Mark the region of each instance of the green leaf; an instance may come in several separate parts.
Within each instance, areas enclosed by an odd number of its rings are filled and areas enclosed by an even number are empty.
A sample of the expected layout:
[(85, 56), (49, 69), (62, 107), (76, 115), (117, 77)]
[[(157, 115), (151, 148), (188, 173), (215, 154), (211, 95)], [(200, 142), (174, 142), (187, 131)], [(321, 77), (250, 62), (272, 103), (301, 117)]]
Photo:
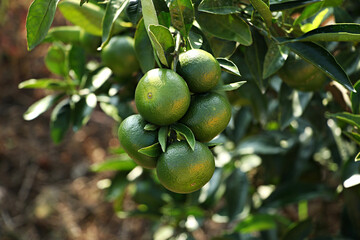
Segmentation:
[(239, 88), (244, 84), (247, 82), (245, 81), (238, 81), (240, 82), (236, 82), (228, 84), (222, 85), (218, 87), (216, 87), (212, 90), (215, 91), (231, 91), (235, 90)]
[(59, 44), (56, 44), (51, 46), (48, 50), (48, 52), (45, 58), (45, 64), (48, 69), (53, 73), (63, 76), (67, 76), (68, 72), (67, 53), (67, 51), (64, 46), (63, 46)]
[(158, 134), (158, 140), (160, 144), (162, 151), (165, 152), (166, 150), (167, 141), (168, 133), (168, 126), (163, 126), (161, 127), (160, 128)]
[(128, 154), (124, 154), (124, 157), (121, 157), (113, 159), (109, 159), (103, 162), (91, 165), (90, 170), (94, 172), (113, 171), (129, 171), (136, 167), (137, 165), (132, 159), (128, 158)]
[(276, 228), (277, 224), (277, 216), (266, 214), (253, 214), (255, 215), (250, 215), (241, 221), (233, 230), (244, 234), (247, 233), (257, 232)]
[(63, 81), (55, 79), (32, 79), (21, 82), (19, 85), (19, 89), (39, 89), (58, 90), (62, 90), (64, 91), (68, 89), (69, 87), (67, 83)]
[(198, 21), (202, 29), (211, 34), (219, 38), (231, 41), (235, 41), (243, 45), (248, 46), (252, 45), (252, 38), (249, 26), (240, 18), (235, 15), (219, 15), (201, 12), (199, 12), (197, 17), (197, 21)]
[(58, 104), (57, 104), (53, 111), (51, 115), (50, 123), (51, 137), (53, 141), (53, 142), (57, 144), (61, 142), (70, 126), (71, 120), (71, 109), (69, 99), (65, 99)]
[(172, 56), (171, 53), (173, 53), (175, 48), (175, 42), (169, 29), (163, 26), (159, 25), (150, 25), (149, 28), (149, 35), (157, 54), (162, 64), (163, 64), (168, 67), (170, 66)]
[(67, 44), (79, 44), (79, 41), (81, 29), (79, 26), (60, 26), (52, 28), (48, 31), (48, 32), (44, 40), (44, 42), (49, 42), (60, 41)]
[(208, 37), (207, 41), (208, 40), (209, 41), (213, 55), (217, 58), (229, 58), (235, 51), (237, 47), (235, 41), (229, 41), (215, 37)]
[(69, 53), (68, 60), (69, 58), (69, 68), (74, 71), (75, 75), (76, 75), (76, 79), (77, 79), (79, 83), (85, 73), (86, 69), (86, 57), (84, 48), (83, 48), (79, 46), (73, 45), (70, 50)]
[(217, 60), (219, 63), (222, 69), (227, 72), (237, 76), (241, 76), (241, 75), (238, 68), (235, 63), (234, 64), (231, 60), (223, 58), (217, 58)]
[(113, 118), (115, 121), (120, 122), (121, 122), (122, 118), (120, 117), (119, 112), (117, 107), (110, 103), (102, 102), (100, 102), (100, 107), (104, 113)]
[(299, 1), (285, 1), (277, 2), (270, 4), (270, 11), (279, 11), (291, 9), (300, 8), (314, 3), (324, 1), (322, 0), (301, 0)]
[(243, 210), (247, 201), (249, 193), (249, 182), (245, 173), (238, 169), (235, 169), (231, 174), (226, 180), (226, 189), (224, 197), (225, 197), (226, 203), (226, 209), (230, 220), (232, 220), (236, 218), (238, 214), (240, 214)]
[(80, 99), (79, 101), (75, 103), (74, 111), (73, 124), (73, 131), (77, 131), (88, 122), (93, 111), (96, 106), (97, 102), (97, 99), (95, 94), (90, 94), (85, 97)]
[(360, 161), (360, 151), (355, 158), (355, 162)]
[(356, 94), (355, 92), (351, 92), (350, 96), (352, 105), (352, 112), (355, 114), (360, 114), (360, 80), (354, 85), (354, 89), (356, 90)]
[(107, 201), (118, 201), (120, 202), (119, 205), (122, 205), (123, 197), (124, 199), (126, 189), (129, 184), (129, 182), (127, 178), (127, 172), (119, 171), (115, 176), (115, 177), (111, 179), (111, 186), (107, 189), (105, 198), (106, 198)]
[(268, 5), (262, 0), (250, 0), (250, 2), (253, 6), (259, 13), (262, 18), (263, 18), (267, 26), (270, 27), (272, 24), (272, 14), (270, 10)]
[(144, 130), (149, 131), (154, 131), (158, 129), (158, 126), (150, 123), (149, 123), (145, 125)]
[[(315, 14), (320, 15), (324, 15), (321, 13), (325, 10), (322, 10), (324, 3), (324, 1), (320, 1), (322, 2), (315, 3), (305, 7), (300, 16), (295, 20), (293, 24), (294, 26), (300, 24), (302, 21), (307, 19), (315, 15)], [(317, 24), (319, 25), (320, 24), (324, 16), (320, 17), (315, 17), (315, 19), (318, 18)], [(325, 11), (327, 11), (326, 9)], [(320, 23), (319, 22), (320, 20)]]
[(139, 0), (130, 0), (128, 5), (126, 9), (126, 14), (127, 16), (134, 25), (137, 25), (138, 21), (142, 18), (142, 10), (141, 1)]
[(244, 3), (240, 0), (204, 0), (199, 4), (198, 9), (198, 11), (206, 12), (216, 14), (221, 14), (225, 15), (229, 14), (238, 13), (242, 11), (242, 8), (239, 6)]
[(288, 56), (289, 51), (287, 47), (271, 42), (268, 47), (268, 49), (265, 56), (263, 67), (263, 76), (261, 76), (265, 79), (269, 77), (278, 71), (284, 64)]
[(106, 12), (100, 7), (94, 4), (90, 3), (86, 4), (87, 5), (80, 6), (78, 0), (62, 0), (58, 6), (60, 11), (65, 18), (69, 21), (75, 25), (79, 26), (89, 33), (98, 36), (102, 36), (102, 20)]
[(43, 41), (46, 36), (49, 29), (54, 19), (55, 13), (59, 0), (34, 0), (30, 6), (29, 9), (26, 21), (27, 39), (27, 46), (28, 50), (31, 50)]
[(49, 109), (59, 100), (62, 95), (49, 95), (37, 101), (31, 105), (23, 115), (23, 118), (28, 121), (36, 118), (40, 115), (45, 112)]
[[(312, 42), (294, 42), (292, 43), (285, 43), (286, 46), (290, 48), (290, 50), (294, 52), (302, 58), (312, 64), (326, 74), (327, 76), (343, 85), (350, 91), (355, 91), (347, 75), (343, 69), (338, 63), (332, 55), (324, 48)], [(280, 39), (279, 38), (280, 42), (285, 42), (287, 39)]]
[(305, 220), (297, 223), (293, 226), (290, 229), (285, 235), (282, 239), (285, 240), (300, 240), (307, 239), (308, 235), (309, 236), (312, 231), (313, 227), (311, 221), (312, 220)]
[(112, 74), (112, 72), (110, 68), (106, 67), (101, 67), (103, 68), (98, 69), (91, 74), (90, 77), (91, 81), (91, 85), (90, 89), (93, 91), (95, 91), (104, 85), (109, 79)]
[(141, 19), (138, 24), (136, 30), (134, 39), (135, 43), (134, 45), (135, 47), (135, 52), (140, 65), (140, 67), (143, 73), (145, 73), (150, 70), (154, 68), (155, 66), (154, 52), (149, 37), (145, 28), (144, 21), (145, 20)]
[(162, 150), (159, 142), (156, 143), (150, 146), (139, 149), (138, 152), (148, 156), (151, 157), (158, 157), (162, 152)]
[(102, 43), (100, 48), (104, 48), (109, 41), (114, 33), (116, 24), (115, 24), (120, 15), (123, 11), (129, 2), (129, 0), (110, 0), (107, 5), (104, 17), (102, 23)]
[(193, 133), (190, 128), (185, 125), (181, 123), (176, 123), (171, 125), (171, 128), (184, 137), (185, 137), (186, 140), (191, 149), (194, 151), (195, 145), (196, 142), (195, 137)]
[(146, 31), (149, 31), (149, 25), (151, 24), (155, 25), (159, 25), (159, 22), (157, 16), (156, 10), (154, 5), (153, 0), (141, 0), (141, 2), (143, 14), (144, 23)]
[(356, 132), (343, 132), (344, 134), (355, 142), (359, 145), (360, 145), (360, 134)]
[(192, 49), (200, 49), (203, 43), (203, 37), (199, 34), (195, 33), (194, 31), (190, 30), (188, 38), (188, 41)]
[(291, 41), (342, 41), (359, 42), (360, 40), (360, 24), (351, 23), (353, 24), (347, 23), (349, 24), (335, 24), (317, 28), (308, 32), (301, 36)]
[(335, 118), (351, 125), (360, 129), (360, 115), (358, 115), (346, 112), (344, 112), (340, 113), (330, 114), (326, 117), (330, 117)]
[(181, 35), (185, 38), (187, 38), (195, 17), (193, 4), (192, 4), (191, 0), (171, 0), (169, 6), (170, 13), (172, 26), (176, 29), (180, 31)]

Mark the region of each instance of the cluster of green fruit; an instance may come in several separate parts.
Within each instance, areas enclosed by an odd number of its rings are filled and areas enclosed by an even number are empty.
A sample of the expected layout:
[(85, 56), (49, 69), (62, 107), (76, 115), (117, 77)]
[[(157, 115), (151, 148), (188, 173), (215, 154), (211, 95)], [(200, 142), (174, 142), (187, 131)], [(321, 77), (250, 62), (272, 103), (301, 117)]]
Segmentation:
[[(189, 193), (198, 190), (210, 180), (215, 170), (214, 156), (206, 143), (211, 140), (225, 129), (231, 119), (231, 107), (226, 97), (212, 90), (219, 82), (221, 74), (221, 68), (216, 59), (208, 52), (198, 49), (193, 49), (180, 54), (175, 68), (176, 72), (170, 69), (158, 68), (150, 70), (140, 79), (135, 91), (135, 103), (139, 114), (132, 115), (123, 120), (119, 128), (118, 133), (121, 146), (136, 163), (142, 167), (152, 169), (156, 168), (158, 179), (162, 185), (173, 192), (182, 193)], [(114, 56), (108, 57), (113, 61), (107, 61), (107, 57), (115, 52), (114, 48), (119, 49), (116, 42), (123, 46), (119, 41), (125, 41), (123, 37), (115, 37), (110, 41), (108, 46), (103, 49), (102, 57), (103, 63), (113, 70), (114, 74), (122, 74), (128, 70), (135, 71), (136, 65), (132, 63), (132, 58), (128, 57), (124, 66), (119, 67), (119, 61), (115, 61)], [(107, 48), (112, 50), (108, 52)]]

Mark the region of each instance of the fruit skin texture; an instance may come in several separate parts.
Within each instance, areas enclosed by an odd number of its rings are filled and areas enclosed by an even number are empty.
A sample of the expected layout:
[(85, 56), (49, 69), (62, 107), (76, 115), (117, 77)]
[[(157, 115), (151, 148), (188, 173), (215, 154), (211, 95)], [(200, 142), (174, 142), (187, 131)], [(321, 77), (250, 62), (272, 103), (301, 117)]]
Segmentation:
[(130, 116), (123, 120), (119, 127), (118, 131), (118, 135), (120, 144), (128, 155), (139, 165), (145, 168), (156, 168), (157, 158), (148, 156), (138, 152), (139, 149), (149, 146), (157, 142), (157, 131), (145, 131), (144, 127), (146, 124), (145, 120), (138, 114)]
[(157, 175), (161, 184), (169, 190), (178, 193), (190, 193), (199, 189), (207, 183), (211, 178), (215, 169), (215, 164), (213, 155), (206, 145), (196, 141), (194, 152), (185, 141), (180, 141), (172, 144), (167, 148), (166, 152), (160, 155), (156, 169)]
[(289, 86), (295, 89), (302, 91), (316, 91), (321, 89), (327, 79), (327, 76), (317, 68), (311, 64), (302, 59), (296, 58), (291, 54), (286, 61), (284, 65), (279, 71), (278, 73), (282, 80)]
[(231, 117), (231, 106), (228, 101), (225, 97), (217, 93), (210, 92), (204, 94), (194, 95), (191, 101), (190, 107), (184, 117), (179, 121), (186, 125), (192, 130), (194, 134), (196, 139), (201, 142), (208, 142), (225, 129), (229, 122)]
[(152, 69), (145, 74), (139, 82), (135, 91), (135, 101), (137, 109), (144, 119), (154, 124), (162, 126), (164, 125), (168, 125), (177, 121), (185, 114), (189, 106), (191, 98), (189, 90), (185, 81), (175, 72), (169, 69)]
[(137, 60), (135, 51), (134, 46), (134, 41), (131, 37), (125, 36), (113, 36), (107, 45), (102, 49), (101, 54), (101, 59), (104, 65), (108, 67), (112, 70), (114, 74), (120, 77), (130, 77), (135, 73), (139, 71), (139, 64)]
[(195, 93), (199, 93), (206, 92), (216, 86), (220, 79), (221, 75), (221, 68), (219, 64), (215, 58), (209, 53), (203, 50), (199, 49), (193, 49), (188, 51), (184, 52), (179, 55), (179, 60), (177, 66), (177, 71), (184, 79), (187, 83), (191, 92)]

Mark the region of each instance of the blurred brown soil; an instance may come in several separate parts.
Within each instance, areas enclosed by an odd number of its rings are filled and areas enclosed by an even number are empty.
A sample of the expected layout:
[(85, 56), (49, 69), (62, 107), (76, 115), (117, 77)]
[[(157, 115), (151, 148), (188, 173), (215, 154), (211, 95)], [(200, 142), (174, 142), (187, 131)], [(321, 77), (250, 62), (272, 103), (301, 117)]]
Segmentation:
[[(35, 240), (42, 239), (60, 240), (69, 239), (99, 240), (104, 239), (143, 239), (143, 221), (136, 219), (121, 220), (115, 215), (112, 204), (105, 201), (104, 192), (97, 187), (98, 180), (111, 177), (112, 173), (94, 174), (89, 171), (89, 166), (93, 163), (104, 161), (109, 147), (119, 145), (115, 133), (115, 123), (99, 111), (95, 111), (89, 124), (77, 133), (69, 132), (63, 142), (58, 145), (52, 143), (49, 132), (49, 112), (34, 120), (28, 122), (23, 119), (22, 115), (32, 103), (46, 95), (44, 91), (30, 90), (19, 90), (17, 86), (21, 82), (28, 79), (49, 77), (50, 73), (45, 67), (43, 59), (48, 46), (39, 46), (29, 53), (26, 49), (26, 41), (25, 20), (31, 0), (1, 0), (0, 7), (6, 11), (0, 11), (0, 240), (17, 239)], [(66, 22), (57, 14), (53, 24), (60, 25)]]

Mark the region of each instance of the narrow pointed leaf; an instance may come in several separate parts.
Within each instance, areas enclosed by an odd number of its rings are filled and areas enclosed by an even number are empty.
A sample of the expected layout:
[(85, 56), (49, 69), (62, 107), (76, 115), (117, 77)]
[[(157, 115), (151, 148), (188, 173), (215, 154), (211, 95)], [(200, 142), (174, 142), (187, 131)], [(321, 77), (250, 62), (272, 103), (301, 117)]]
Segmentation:
[(310, 234), (313, 228), (313, 224), (312, 226), (311, 220), (306, 220), (298, 223), (289, 230), (282, 239), (285, 240), (302, 240), (307, 238)]
[(80, 2), (80, 6), (81, 6), (85, 3), (88, 3), (90, 1), (88, 0), (81, 0)]
[(344, 134), (345, 135), (351, 139), (359, 145), (360, 145), (360, 134), (356, 132), (343, 132)]
[(64, 99), (66, 100), (61, 101), (54, 109), (51, 115), (50, 123), (51, 137), (53, 141), (53, 142), (57, 144), (61, 142), (70, 126), (71, 122), (71, 109), (69, 99)]
[[(302, 58), (312, 64), (326, 74), (327, 76), (343, 85), (350, 91), (355, 91), (347, 75), (343, 69), (338, 63), (334, 57), (324, 48), (312, 42), (292, 42), (284, 44), (291, 49), (290, 50), (294, 52)], [(286, 42), (286, 39), (278, 39), (282, 42)]]
[(185, 137), (185, 138), (187, 142), (193, 151), (195, 147), (195, 137), (193, 133), (190, 128), (189, 128), (185, 125), (181, 123), (176, 123), (172, 125), (171, 126), (172, 130), (173, 129), (180, 134)]
[(356, 163), (358, 161), (360, 161), (360, 151), (355, 158)]
[(355, 114), (360, 114), (360, 80), (354, 85), (354, 89), (356, 90), (356, 94), (355, 92), (351, 92), (350, 96), (351, 98), (352, 108), (352, 112)]
[(59, 0), (34, 0), (29, 8), (28, 16), (26, 20), (27, 40), (27, 45), (28, 50), (31, 50), (43, 41), (46, 36), (55, 16), (55, 13)]
[(288, 56), (288, 52), (289, 52), (287, 47), (276, 44), (272, 42), (269, 46), (265, 56), (263, 68), (263, 78), (265, 79), (269, 77), (278, 71), (284, 64)]
[(240, 18), (235, 15), (219, 15), (201, 12), (197, 15), (197, 19), (202, 29), (211, 34), (219, 38), (231, 41), (236, 41), (243, 45), (248, 46), (252, 45), (252, 38), (249, 26)]
[(328, 118), (329, 117), (335, 118), (339, 120), (340, 120), (360, 129), (360, 115), (350, 113), (346, 112), (342, 112), (342, 113), (329, 114)]
[(229, 73), (230, 73), (237, 76), (241, 76), (241, 75), (238, 68), (235, 63), (234, 63), (230, 60), (223, 58), (217, 58), (217, 60), (219, 63), (222, 69)]
[(129, 0), (110, 0), (107, 5), (104, 17), (102, 23), (102, 41), (101, 48), (105, 47), (108, 42), (109, 42), (111, 37), (114, 33), (115, 28), (115, 24), (118, 18), (128, 4)]
[(359, 42), (360, 40), (360, 24), (356, 24), (354, 23), (352, 24), (337, 24), (320, 27), (310, 31), (299, 37), (293, 40), (296, 41), (342, 41)]
[(150, 146), (139, 149), (138, 152), (139, 152), (150, 157), (158, 157), (162, 152), (160, 144), (158, 142)]
[(172, 26), (176, 29), (180, 31), (181, 35), (186, 38), (188, 37), (190, 29), (191, 29), (194, 19), (194, 8), (192, 3), (191, 0), (171, 0), (170, 3), (169, 7), (171, 19)]
[(143, 13), (143, 17), (146, 31), (150, 30), (148, 28), (150, 24), (157, 25), (159, 25), (159, 22), (157, 16), (156, 10), (154, 6), (153, 0), (141, 0), (141, 2)]
[[(137, 164), (131, 159), (127, 157), (124, 158), (120, 158), (110, 159), (103, 162), (91, 165), (90, 169), (94, 172), (113, 171), (127, 171), (131, 170), (137, 166)], [(126, 154), (125, 154), (126, 156), (128, 155)]]
[(69, 88), (68, 84), (64, 81), (59, 80), (55, 79), (31, 79), (22, 82), (18, 85), (19, 89), (39, 89), (58, 90), (65, 90)]
[(272, 14), (270, 10), (268, 5), (262, 0), (250, 0), (250, 2), (253, 6), (259, 13), (262, 18), (263, 18), (267, 26), (270, 27), (272, 24)]
[(143, 18), (141, 19), (138, 24), (136, 30), (134, 39), (135, 43), (134, 42), (135, 52), (140, 65), (140, 67), (143, 73), (145, 73), (155, 67), (155, 63), (154, 54), (153, 48), (145, 27)]
[(240, 0), (204, 0), (199, 4), (198, 9), (199, 11), (217, 14), (221, 14), (225, 15), (229, 14), (238, 13), (242, 11), (241, 4), (243, 4), (244, 3)]
[(158, 129), (158, 126), (157, 126), (153, 124), (149, 123), (145, 125), (144, 130), (149, 131), (154, 131)]
[(157, 54), (162, 64), (163, 64), (168, 67), (170, 66), (172, 55), (170, 54), (174, 52), (175, 47), (175, 43), (171, 33), (168, 28), (165, 27), (160, 25), (150, 25), (149, 28), (149, 35)]
[(223, 91), (231, 91), (235, 90), (239, 88), (244, 84), (247, 82), (245, 81), (241, 81), (232, 83), (224, 85), (223, 85), (219, 87), (214, 88), (214, 91), (218, 91), (216, 92)]
[(166, 126), (164, 126), (160, 128), (158, 134), (158, 140), (160, 144), (162, 151), (165, 152), (166, 150), (167, 139), (168, 133), (168, 127)]
[(23, 115), (23, 118), (28, 121), (36, 118), (41, 114), (45, 112), (49, 109), (58, 101), (61, 96), (62, 95), (49, 95), (37, 101), (31, 105)]
[(290, 9), (300, 8), (314, 3), (324, 1), (322, 0), (301, 0), (297, 1), (292, 1), (278, 2), (271, 4), (270, 5), (270, 11), (280, 11)]
[(277, 224), (277, 216), (270, 215), (266, 214), (253, 214), (255, 215), (250, 215), (244, 219), (238, 224), (237, 225), (234, 230), (241, 233), (249, 233), (267, 230), (271, 229), (276, 228)]

